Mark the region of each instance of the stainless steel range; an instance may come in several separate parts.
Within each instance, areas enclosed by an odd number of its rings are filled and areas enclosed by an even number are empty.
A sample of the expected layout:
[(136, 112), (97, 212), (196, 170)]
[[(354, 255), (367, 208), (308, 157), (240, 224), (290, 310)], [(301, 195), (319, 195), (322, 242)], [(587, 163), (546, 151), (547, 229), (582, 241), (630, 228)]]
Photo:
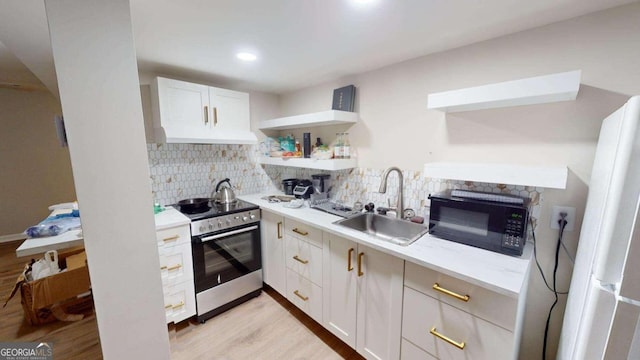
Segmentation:
[(260, 209), (256, 205), (239, 200), (229, 204), (215, 204), (207, 211), (194, 214), (185, 214), (192, 219), (191, 227), (195, 290), (196, 294), (197, 318), (202, 324), (208, 319), (234, 306), (260, 294), (262, 286), (262, 279), (260, 237)]

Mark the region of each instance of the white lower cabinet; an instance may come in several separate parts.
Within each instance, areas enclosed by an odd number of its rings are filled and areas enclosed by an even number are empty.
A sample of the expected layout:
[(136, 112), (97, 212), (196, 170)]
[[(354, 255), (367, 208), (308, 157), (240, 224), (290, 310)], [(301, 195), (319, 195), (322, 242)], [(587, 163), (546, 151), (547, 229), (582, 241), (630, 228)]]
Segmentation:
[(324, 326), (335, 335), (357, 350), (360, 354), (369, 359), (399, 359), (400, 353), (403, 275), (404, 264), (403, 260), (329, 233), (324, 233), (324, 241), (323, 322)]
[(489, 360), (516, 359), (518, 354), (518, 341), (516, 321), (518, 314), (518, 305), (517, 300), (439, 273), (435, 271), (407, 262), (406, 266), (403, 308), (403, 321), (402, 326), (403, 348), (402, 360), (424, 358), (421, 353), (426, 353), (437, 359), (468, 359)]
[(431, 355), (417, 346), (403, 338), (401, 344), (401, 360), (437, 360), (437, 358)]
[(193, 261), (191, 247), (189, 223), (185, 225), (178, 226), (157, 231), (158, 249), (160, 264), (160, 270), (163, 286), (166, 319), (167, 323), (182, 321), (196, 314), (195, 294), (193, 278)]
[(320, 324), (322, 321), (322, 288), (303, 276), (290, 269), (287, 269), (287, 291), (286, 298)]
[(284, 217), (264, 210), (261, 211), (261, 239), (262, 259), (263, 281), (281, 294), (285, 294), (287, 290), (286, 285), (285, 249), (284, 230)]

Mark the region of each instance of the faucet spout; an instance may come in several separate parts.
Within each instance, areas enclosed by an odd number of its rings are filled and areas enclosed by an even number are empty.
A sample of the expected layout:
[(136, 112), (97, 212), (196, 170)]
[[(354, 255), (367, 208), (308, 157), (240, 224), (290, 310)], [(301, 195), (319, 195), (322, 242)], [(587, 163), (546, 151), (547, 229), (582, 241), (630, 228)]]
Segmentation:
[(387, 180), (389, 175), (392, 171), (396, 171), (398, 173), (399, 183), (398, 194), (398, 198), (396, 208), (396, 218), (402, 219), (404, 207), (403, 204), (403, 175), (401, 170), (397, 167), (389, 167), (383, 172), (382, 179), (379, 190), (380, 193), (386, 193), (387, 187)]

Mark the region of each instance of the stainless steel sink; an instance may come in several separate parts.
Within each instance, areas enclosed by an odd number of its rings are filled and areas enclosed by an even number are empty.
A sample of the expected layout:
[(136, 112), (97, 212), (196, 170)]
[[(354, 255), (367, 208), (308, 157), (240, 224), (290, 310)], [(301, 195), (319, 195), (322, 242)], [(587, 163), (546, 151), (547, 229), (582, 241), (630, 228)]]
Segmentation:
[(385, 241), (399, 245), (406, 246), (414, 242), (428, 232), (428, 228), (422, 225), (399, 219), (372, 213), (363, 213), (349, 218), (341, 219), (332, 223), (368, 234)]

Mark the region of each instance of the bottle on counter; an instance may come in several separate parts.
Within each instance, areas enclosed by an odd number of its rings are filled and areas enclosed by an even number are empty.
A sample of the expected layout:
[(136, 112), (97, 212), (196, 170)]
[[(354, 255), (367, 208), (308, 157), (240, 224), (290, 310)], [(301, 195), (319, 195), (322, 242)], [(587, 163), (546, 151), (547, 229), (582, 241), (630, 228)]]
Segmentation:
[(336, 133), (336, 138), (334, 146), (334, 158), (337, 159), (342, 159), (343, 157), (343, 151), (342, 134), (340, 133)]
[(350, 143), (348, 137), (348, 133), (343, 133), (342, 136), (342, 158), (345, 159), (350, 159), (351, 155), (350, 147)]

